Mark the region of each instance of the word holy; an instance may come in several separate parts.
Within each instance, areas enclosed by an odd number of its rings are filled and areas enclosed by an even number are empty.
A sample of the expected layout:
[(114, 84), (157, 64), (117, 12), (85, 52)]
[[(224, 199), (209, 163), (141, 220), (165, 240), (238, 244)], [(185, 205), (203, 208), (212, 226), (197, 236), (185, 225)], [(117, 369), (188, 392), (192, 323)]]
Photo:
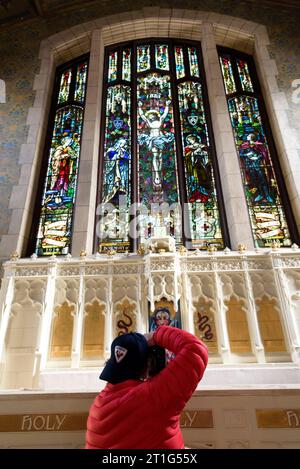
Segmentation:
[(68, 415), (61, 415), (55, 414), (53, 415), (24, 415), (23, 417), (21, 429), (23, 431), (59, 431), (67, 416)]

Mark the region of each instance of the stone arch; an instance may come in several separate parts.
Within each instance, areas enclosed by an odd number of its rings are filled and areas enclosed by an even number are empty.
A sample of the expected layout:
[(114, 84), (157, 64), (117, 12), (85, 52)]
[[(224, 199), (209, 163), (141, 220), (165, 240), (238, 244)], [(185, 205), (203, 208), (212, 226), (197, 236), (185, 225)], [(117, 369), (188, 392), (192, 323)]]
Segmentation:
[[(235, 48), (248, 53), (253, 53), (264, 95), (286, 185), (293, 205), (296, 222), (300, 228), (300, 187), (296, 187), (300, 174), (298, 162), (300, 143), (295, 130), (290, 125), (288, 119), (289, 106), (284, 93), (279, 91), (276, 79), (277, 70), (275, 61), (271, 59), (267, 48), (269, 41), (266, 27), (260, 24), (231, 16), (211, 12), (151, 7), (97, 19), (75, 26), (51, 36), (41, 43), (39, 57), (41, 61), (40, 71), (35, 77), (33, 88), (36, 94), (33, 106), (28, 110), (27, 123), (29, 127), (27, 142), (22, 145), (19, 160), (21, 171), (19, 183), (13, 188), (9, 206), (12, 210), (8, 234), (3, 236), (0, 246), (0, 253), (5, 258), (8, 253), (17, 250), (21, 255), (25, 254), (32, 216), (31, 203), (34, 196), (35, 178), (39, 171), (47, 126), (55, 66), (90, 51), (90, 70), (87, 92), (87, 105), (82, 140), (82, 151), (73, 239), (72, 253), (78, 255), (82, 248), (92, 253), (94, 220), (96, 193), (96, 182), (87, 177), (88, 171), (91, 179), (97, 167), (99, 142), (101, 87), (103, 46), (129, 39), (136, 39), (149, 36), (174, 37), (186, 39), (203, 40), (204, 50), (208, 54), (212, 37), (215, 44)], [(232, 133), (228, 128), (216, 143), (217, 152), (231, 153), (233, 147), (225, 143)], [(214, 97), (221, 102), (221, 107), (224, 117), (227, 111), (225, 99), (220, 88), (215, 85)], [(249, 228), (244, 235), (244, 239), (239, 239), (252, 247), (253, 243)], [(211, 77), (219, 66), (217, 61), (212, 61), (209, 65)], [(241, 224), (235, 228), (233, 247), (237, 244)], [(229, 226), (234, 226), (234, 220), (229, 220)], [(232, 207), (232, 218), (236, 210)], [(88, 231), (83, 225), (91, 227)]]

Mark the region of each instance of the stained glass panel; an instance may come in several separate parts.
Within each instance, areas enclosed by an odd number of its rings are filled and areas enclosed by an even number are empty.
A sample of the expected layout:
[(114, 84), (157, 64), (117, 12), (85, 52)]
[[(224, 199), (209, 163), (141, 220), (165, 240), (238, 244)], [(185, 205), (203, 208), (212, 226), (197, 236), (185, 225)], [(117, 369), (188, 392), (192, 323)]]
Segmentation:
[(253, 89), (253, 85), (251, 79), (247, 62), (244, 60), (238, 59), (237, 61), (237, 65), (240, 79), (243, 91), (251, 92), (255, 91)]
[(192, 244), (194, 248), (206, 248), (208, 244), (214, 245), (218, 248), (224, 248), (221, 229), (216, 187), (211, 157), (211, 150), (210, 145), (202, 92), (202, 88), (200, 83), (188, 81), (178, 85), (178, 92), (184, 162), (187, 194), (191, 232)]
[(230, 57), (224, 56), (220, 56), (220, 61), (223, 77), (226, 93), (226, 94), (230, 94), (236, 92), (236, 87), (233, 72), (232, 65)]
[(253, 233), (257, 246), (262, 247), (266, 247), (270, 246), (274, 240), (279, 241), (284, 246), (291, 246), (291, 241), (283, 206), (270, 154), (269, 148), (261, 118), (257, 98), (246, 96), (241, 96), (228, 100), (229, 111), (234, 132), (236, 144), (239, 155), (242, 174)]
[(123, 50), (123, 55), (122, 74), (122, 79), (128, 81), (132, 80), (131, 79), (131, 49), (128, 48), (128, 49)]
[(130, 192), (131, 156), (131, 123), (130, 119), (131, 107), (131, 90), (129, 86), (117, 85), (108, 89), (106, 104), (106, 127), (104, 145), (104, 172), (102, 196), (102, 202), (106, 204), (110, 204), (107, 214), (101, 220), (100, 232), (102, 233), (102, 238), (100, 241), (100, 250), (105, 250), (111, 247), (115, 248), (119, 251), (126, 251), (129, 247), (128, 227), (129, 219)]
[[(139, 190), (140, 202), (150, 210), (151, 204), (160, 204), (166, 202), (171, 205), (178, 202), (178, 186), (176, 164), (176, 156), (173, 111), (170, 77), (165, 75), (163, 76), (156, 73), (152, 73), (142, 78), (138, 79), (137, 88), (138, 112), (137, 132), (138, 138), (139, 178)], [(169, 224), (171, 233), (174, 228), (175, 220), (171, 217), (167, 220), (158, 219), (153, 221), (148, 215), (143, 219), (142, 224), (144, 231), (142, 235), (142, 241), (149, 236), (150, 225), (159, 226)], [(158, 218), (162, 216), (159, 213)]]
[(138, 46), (137, 49), (137, 73), (146, 71), (150, 69), (150, 46), (148, 45), (144, 45), (142, 46)]
[(155, 60), (156, 68), (168, 71), (169, 69), (169, 64), (168, 49), (168, 45), (164, 44), (159, 44), (161, 45), (155, 45)]
[(62, 103), (66, 102), (69, 98), (70, 84), (71, 84), (72, 72), (71, 68), (70, 68), (62, 72), (59, 90), (58, 103)]
[(191, 76), (198, 77), (199, 77), (199, 67), (198, 62), (197, 51), (195, 47), (188, 47), (188, 54), (189, 60), (190, 72)]
[(178, 46), (176, 46), (175, 49), (175, 58), (176, 70), (176, 74), (177, 78), (181, 78), (185, 76), (184, 57), (183, 52), (183, 48)]
[(84, 62), (80, 64), (79, 64), (77, 68), (74, 99), (75, 101), (83, 103), (84, 102), (86, 85), (87, 73), (87, 64), (88, 63)]
[(117, 72), (118, 56), (118, 52), (114, 51), (115, 52), (110, 53), (109, 58), (108, 78), (108, 81), (111, 82), (117, 79)]
[(55, 121), (49, 156), (47, 173), (42, 200), (41, 214), (37, 238), (36, 251), (37, 255), (68, 254), (70, 247), (73, 213), (76, 190), (82, 126), (83, 109), (81, 107), (67, 106), (57, 111), (55, 117)]

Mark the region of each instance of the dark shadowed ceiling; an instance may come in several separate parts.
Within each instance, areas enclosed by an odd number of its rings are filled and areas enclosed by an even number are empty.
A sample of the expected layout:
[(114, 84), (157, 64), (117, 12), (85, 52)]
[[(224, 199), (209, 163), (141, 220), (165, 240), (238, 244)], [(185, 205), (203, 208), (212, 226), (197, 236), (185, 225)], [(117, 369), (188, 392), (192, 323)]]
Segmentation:
[[(118, 0), (0, 0), (0, 26), (3, 26), (11, 24), (22, 23), (34, 18), (41, 17), (45, 18), (61, 14), (62, 13), (74, 11), (78, 9), (87, 8), (90, 6), (95, 6), (96, 4), (106, 6), (113, 1), (116, 7)], [(292, 15), (295, 10), (300, 10), (300, 0), (236, 0), (240, 4), (245, 4), (261, 6), (267, 6), (285, 10), (290, 9)], [(119, 0), (123, 7), (127, 3), (123, 0)], [(139, 0), (136, 3), (136, 8), (140, 7)], [(130, 3), (131, 7), (135, 3), (131, 1)], [(169, 2), (169, 6), (172, 7), (172, 2)], [(184, 8), (185, 5), (183, 0), (182, 7)], [(178, 2), (175, 6), (178, 7)]]

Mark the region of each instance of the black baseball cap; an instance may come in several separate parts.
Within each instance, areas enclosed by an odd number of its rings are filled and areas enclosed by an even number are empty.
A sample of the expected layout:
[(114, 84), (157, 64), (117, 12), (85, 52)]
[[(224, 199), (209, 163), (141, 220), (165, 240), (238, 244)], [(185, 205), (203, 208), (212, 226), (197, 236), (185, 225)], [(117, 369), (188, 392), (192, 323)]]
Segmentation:
[(115, 384), (131, 379), (139, 379), (141, 371), (147, 362), (148, 352), (148, 344), (146, 339), (142, 334), (134, 332), (129, 333), (117, 337), (111, 344), (111, 355), (99, 377), (102, 380)]

